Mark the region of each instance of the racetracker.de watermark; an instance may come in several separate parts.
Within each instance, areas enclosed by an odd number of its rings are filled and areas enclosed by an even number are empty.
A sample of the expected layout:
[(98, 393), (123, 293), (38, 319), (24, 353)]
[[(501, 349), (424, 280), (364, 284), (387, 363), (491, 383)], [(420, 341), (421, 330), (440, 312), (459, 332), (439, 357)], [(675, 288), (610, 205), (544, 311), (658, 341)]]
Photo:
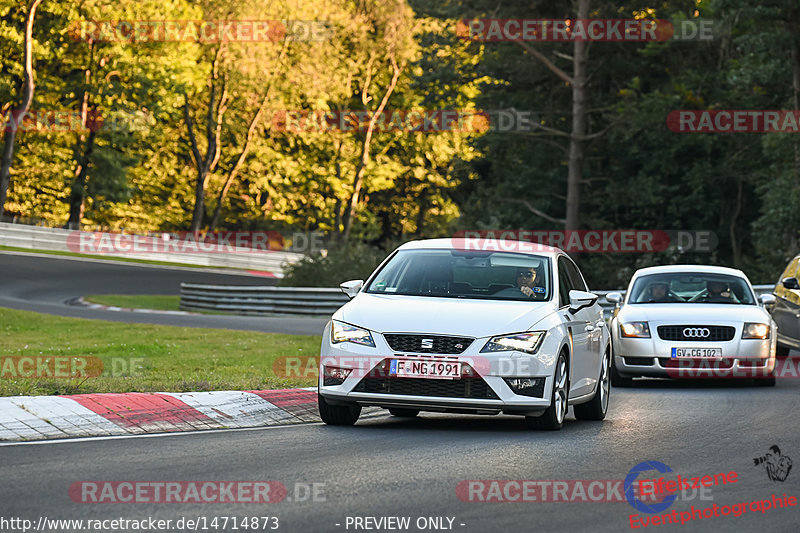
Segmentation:
[(284, 20), (82, 20), (72, 22), (68, 31), (74, 40), (82, 41), (136, 43), (151, 42), (195, 42), (204, 43), (241, 42), (245, 43), (260, 42), (307, 41), (318, 42), (330, 40), (334, 33), (330, 25), (324, 21), (312, 20)]
[(454, 245), (462, 249), (532, 252), (537, 251), (532, 244), (556, 247), (570, 253), (586, 252), (601, 253), (644, 253), (665, 252), (672, 246), (682, 253), (691, 252), (707, 253), (717, 248), (718, 240), (714, 232), (703, 230), (696, 231), (658, 230), (610, 230), (459, 230), (452, 237)]
[(284, 483), (272, 480), (258, 481), (249, 480), (227, 481), (157, 481), (127, 480), (107, 481), (87, 480), (73, 482), (68, 489), (69, 498), (75, 503), (88, 504), (185, 504), (189, 503), (210, 504), (266, 504), (284, 502), (326, 502), (325, 483), (296, 482), (290, 490)]
[(148, 132), (155, 123), (155, 119), (145, 112), (137, 111), (132, 112), (122, 111), (102, 112), (95, 110), (84, 112), (73, 110), (57, 110), (33, 109), (28, 111), (12, 110), (3, 115), (0, 127), (3, 131), (54, 133), (75, 132), (79, 133), (98, 132)]
[(736, 356), (738, 357), (700, 358), (677, 358), (665, 359), (661, 364), (665, 367), (669, 377), (681, 379), (763, 379), (773, 377), (783, 379), (795, 379), (800, 378), (800, 358), (776, 358), (773, 366), (768, 358), (756, 357), (751, 358)]
[(616, 42), (679, 41), (706, 41), (715, 39), (715, 24), (713, 20), (617, 19), (464, 19), (457, 22), (456, 35), (463, 39), (482, 42), (518, 41), (531, 42), (560, 42), (583, 41)]
[[(556, 503), (581, 502), (588, 503), (612, 503), (627, 502), (623, 480), (572, 479), (570, 480), (463, 480), (456, 486), (456, 494), (459, 499), (466, 502), (485, 502), (489, 503), (502, 502), (529, 503), (543, 502)], [(708, 486), (695, 488), (680, 488), (674, 496), (686, 501), (693, 500), (710, 501), (714, 499)], [(636, 493), (641, 500), (654, 503), (662, 501), (665, 496), (652, 492)]]
[(490, 131), (499, 132), (528, 132), (537, 129), (538, 116), (531, 111), (511, 109), (485, 110), (399, 109), (389, 109), (376, 114), (363, 110), (272, 110), (271, 129), (275, 131), (298, 133), (364, 132), (371, 128), (376, 132), (439, 133), (445, 132), (482, 133)]
[(256, 254), (273, 251), (284, 251), (300, 253), (317, 253), (325, 249), (322, 232), (295, 232), (285, 238), (279, 231), (236, 231), (153, 233), (143, 234), (73, 231), (67, 236), (67, 248), (73, 252), (87, 254), (122, 254), (155, 253), (206, 254), (210, 253), (229, 254)]
[(800, 133), (800, 110), (673, 110), (667, 115), (666, 123), (670, 131), (679, 133)]
[(0, 356), (0, 379), (80, 379), (100, 377), (123, 377), (135, 375), (141, 373), (147, 363), (146, 358), (136, 357), (114, 357), (103, 359), (93, 356), (39, 356)]

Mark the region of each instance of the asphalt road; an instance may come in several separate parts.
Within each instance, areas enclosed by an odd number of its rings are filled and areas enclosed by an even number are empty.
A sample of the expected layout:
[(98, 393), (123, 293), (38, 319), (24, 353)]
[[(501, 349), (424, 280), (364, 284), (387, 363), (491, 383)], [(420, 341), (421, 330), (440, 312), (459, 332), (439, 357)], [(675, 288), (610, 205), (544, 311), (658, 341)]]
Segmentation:
[(115, 322), (160, 324), (178, 326), (243, 330), (298, 334), (321, 334), (327, 319), (300, 317), (258, 317), (215, 315), (170, 315), (98, 310), (67, 304), (71, 299), (92, 294), (180, 294), (180, 282), (238, 285), (276, 285), (277, 280), (260, 276), (234, 274), (193, 268), (166, 267), (108, 261), (89, 261), (39, 254), (22, 255), (8, 252), (0, 252), (0, 307), (32, 311), (70, 317), (110, 320)]
[[(359, 422), (355, 427), (330, 427), (318, 424), (242, 431), (0, 447), (0, 497), (2, 516), (97, 519), (153, 517), (176, 520), (183, 517), (277, 516), (283, 532), (391, 531), (347, 528), (347, 517), (411, 516), (409, 531), (420, 531), (414, 522), (420, 517), (454, 517), (453, 530), (467, 532), (508, 531), (630, 531), (629, 515), (638, 513), (627, 502), (510, 502), (496, 503), (461, 501), (455, 488), (465, 480), (622, 480), (637, 463), (650, 460), (663, 462), (685, 478), (737, 472), (736, 482), (714, 488), (702, 497), (676, 501), (667, 512), (728, 505), (770, 498), (772, 494), (800, 496), (800, 472), (796, 466), (784, 481), (770, 481), (763, 465), (755, 466), (753, 459), (764, 455), (776, 444), (784, 455), (800, 461), (800, 430), (795, 416), (800, 406), (800, 380), (780, 379), (776, 388), (756, 388), (734, 383), (649, 382), (634, 389), (612, 389), (609, 417), (603, 423), (574, 421), (571, 414), (561, 432), (526, 431), (520, 419), (509, 417), (463, 417), (429, 414), (408, 421), (387, 416)], [(118, 504), (74, 503), (67, 494), (71, 483), (86, 480), (108, 481), (267, 480), (282, 482), (288, 489), (289, 499), (274, 504)], [(800, 506), (699, 520), (681, 525), (650, 526), (657, 531), (798, 531)], [(318, 484), (325, 501), (292, 501), (296, 483)]]

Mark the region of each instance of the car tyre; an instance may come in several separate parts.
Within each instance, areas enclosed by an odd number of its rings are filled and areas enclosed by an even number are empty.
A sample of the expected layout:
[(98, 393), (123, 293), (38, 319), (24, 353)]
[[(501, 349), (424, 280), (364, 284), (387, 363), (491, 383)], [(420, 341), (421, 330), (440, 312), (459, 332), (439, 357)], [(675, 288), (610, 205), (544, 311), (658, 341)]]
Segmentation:
[(416, 409), (402, 408), (390, 408), (389, 412), (392, 416), (404, 418), (412, 418), (417, 417), (420, 411)]
[(787, 357), (789, 356), (790, 348), (786, 346), (780, 345), (782, 344), (777, 344), (776, 349), (776, 356), (779, 357)]
[(625, 388), (633, 386), (633, 378), (629, 377), (623, 376), (618, 372), (614, 363), (614, 359), (612, 356), (612, 361), (610, 369), (610, 382), (613, 387)]
[(361, 407), (357, 405), (329, 405), (323, 396), (318, 393), (318, 404), (320, 416), (323, 422), (329, 425), (353, 425), (359, 418), (361, 411)]
[(607, 413), (609, 401), (610, 383), (610, 351), (606, 350), (601, 366), (600, 376), (594, 397), (588, 402), (574, 406), (574, 411), (575, 417), (579, 420), (594, 420), (599, 421), (604, 419)]
[(529, 427), (534, 429), (555, 430), (561, 430), (568, 408), (569, 385), (566, 358), (563, 351), (558, 357), (555, 368), (550, 407), (541, 416), (533, 417), (526, 417), (526, 422)]

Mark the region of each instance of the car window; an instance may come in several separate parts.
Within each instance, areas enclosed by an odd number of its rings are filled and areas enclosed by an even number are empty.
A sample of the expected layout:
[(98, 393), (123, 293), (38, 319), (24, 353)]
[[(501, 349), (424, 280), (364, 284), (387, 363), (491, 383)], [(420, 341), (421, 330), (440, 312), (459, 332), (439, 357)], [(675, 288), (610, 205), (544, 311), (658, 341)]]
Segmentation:
[[(384, 294), (508, 300), (550, 300), (552, 273), (549, 258), (543, 256), (505, 252), (421, 249), (421, 250), (400, 250), (375, 274), (366, 289), (367, 293)], [(520, 288), (524, 286), (529, 288), (525, 292)]]
[(577, 267), (573, 262), (568, 259), (564, 258), (566, 266), (567, 271), (569, 274), (574, 289), (579, 290), (588, 291), (588, 288), (582, 276)]
[(568, 264), (570, 264), (563, 255), (558, 260), (559, 282), (559, 286), (560, 308), (569, 304), (569, 291), (574, 288), (572, 280), (569, 274)]
[(638, 277), (633, 285), (628, 303), (633, 304), (664, 303), (711, 303), (755, 305), (755, 298), (746, 280), (742, 277), (723, 274), (699, 272), (666, 272)]

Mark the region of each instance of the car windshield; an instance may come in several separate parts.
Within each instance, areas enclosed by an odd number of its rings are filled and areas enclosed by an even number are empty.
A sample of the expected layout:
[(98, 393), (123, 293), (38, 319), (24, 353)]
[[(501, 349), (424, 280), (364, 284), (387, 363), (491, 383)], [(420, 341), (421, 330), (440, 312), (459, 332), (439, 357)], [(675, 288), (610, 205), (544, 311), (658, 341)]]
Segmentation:
[(635, 304), (658, 303), (705, 303), (738, 304), (755, 305), (755, 298), (745, 279), (737, 276), (697, 272), (699, 273), (663, 273), (641, 276), (635, 282), (632, 288), (628, 303)]
[(549, 258), (519, 253), (423, 249), (425, 250), (401, 250), (377, 273), (367, 288), (367, 293), (502, 300), (549, 300), (551, 292), (551, 272)]

